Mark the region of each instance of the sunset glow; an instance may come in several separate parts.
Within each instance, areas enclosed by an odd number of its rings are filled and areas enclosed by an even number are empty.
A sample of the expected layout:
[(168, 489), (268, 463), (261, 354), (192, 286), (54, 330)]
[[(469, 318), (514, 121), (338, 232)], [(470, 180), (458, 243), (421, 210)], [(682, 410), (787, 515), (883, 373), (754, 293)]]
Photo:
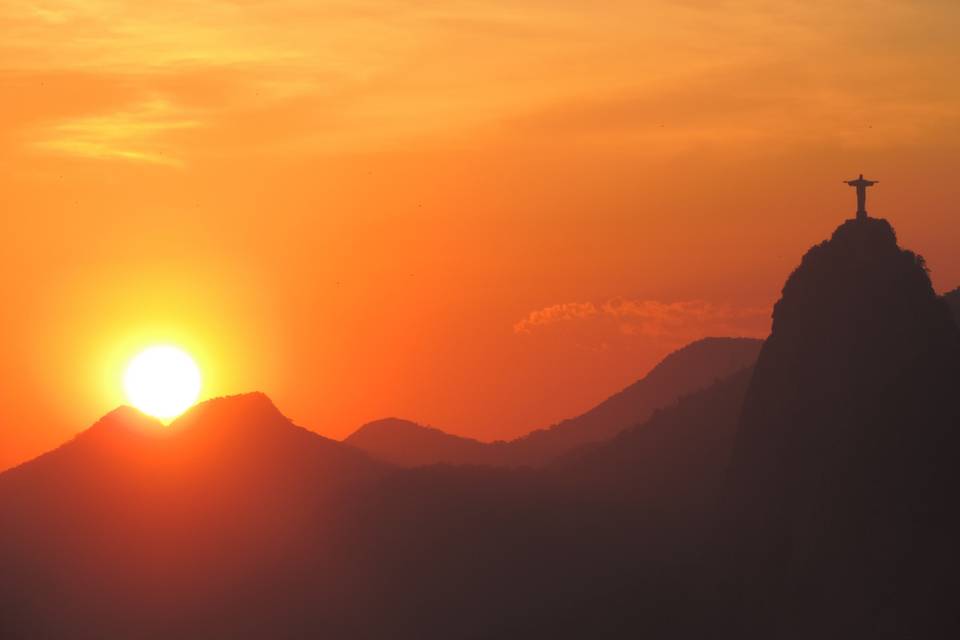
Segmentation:
[(201, 377), (199, 369), (193, 359), (185, 351), (173, 346), (156, 346), (144, 350), (131, 361), (124, 376), (124, 386), (129, 402), (136, 408), (149, 415), (165, 420), (171, 419), (179, 415), (197, 401), (201, 387)]
[(0, 640), (72, 639), (535, 638), (958, 638), (960, 455), (960, 0), (0, 0)]
[(894, 218), (900, 240), (922, 249), (940, 292), (960, 285), (954, 166), (960, 140), (958, 2), (613, 1), (602, 3), (515, 0), (430, 2), (277, 0), (269, 3), (226, 1), (15, 0), (0, 7), (0, 243), (0, 423), (0, 469), (38, 455), (123, 400), (117, 381), (138, 347), (172, 342), (189, 350), (203, 371), (205, 396), (257, 389), (271, 394), (300, 424), (339, 440), (367, 421), (398, 415), (485, 440), (512, 438), (576, 415), (636, 380), (670, 352), (703, 335), (765, 337), (783, 278), (809, 246), (854, 212), (853, 195), (841, 181), (863, 173), (884, 181), (871, 197), (871, 214)]

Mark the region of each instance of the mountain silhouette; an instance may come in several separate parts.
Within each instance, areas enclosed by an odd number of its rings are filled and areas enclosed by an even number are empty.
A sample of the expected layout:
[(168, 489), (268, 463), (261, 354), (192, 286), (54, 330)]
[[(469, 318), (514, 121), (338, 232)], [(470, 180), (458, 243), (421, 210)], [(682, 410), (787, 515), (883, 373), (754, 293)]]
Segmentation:
[(370, 550), (383, 576), (368, 602), (377, 612), (381, 633), (403, 637), (449, 638), (541, 637), (560, 638), (607, 637), (699, 637), (713, 630), (701, 620), (705, 574), (700, 556), (711, 539), (724, 476), (733, 450), (742, 406), (751, 375), (750, 367), (686, 396), (608, 442), (589, 444), (540, 469), (440, 465), (399, 470), (390, 477), (389, 489), (370, 508), (370, 522), (354, 541)]
[(397, 419), (382, 420), (365, 425), (343, 441), (374, 457), (401, 466), (410, 467), (431, 464), (479, 464), (509, 466), (541, 466), (581, 446), (610, 439), (621, 431), (646, 420), (656, 409), (669, 406), (683, 396), (703, 388), (753, 363), (760, 349), (761, 341), (748, 338), (706, 338), (694, 342), (669, 355), (644, 377), (578, 417), (566, 420), (546, 429), (539, 429), (512, 441), (486, 443), (445, 433), (440, 430)]
[[(264, 575), (285, 566), (348, 575), (340, 566), (347, 557), (332, 551), (338, 544), (336, 523), (326, 522), (317, 514), (348, 512), (351, 494), (377, 484), (386, 467), (353, 449), (291, 424), (262, 393), (204, 401), (166, 427), (128, 407), (117, 409), (61, 447), (0, 475), (0, 511), (5, 519), (0, 541), (5, 637), (84, 637), (83, 629), (90, 629), (90, 637), (159, 637), (165, 634), (203, 636), (193, 625), (219, 610), (225, 618), (218, 626), (225, 635), (234, 635), (229, 611), (254, 598), (259, 612), (269, 610), (257, 585)], [(244, 629), (269, 622), (244, 616)], [(325, 601), (333, 606), (341, 598), (332, 588)], [(317, 539), (323, 540), (324, 555), (317, 553)]]
[(623, 430), (646, 420), (657, 409), (671, 405), (683, 396), (706, 387), (754, 363), (762, 345), (762, 341), (749, 338), (704, 338), (688, 345), (669, 355), (643, 378), (614, 395), (581, 416), (561, 422), (547, 429), (536, 430), (510, 443), (519, 459), (541, 464), (585, 444), (607, 440)]
[[(0, 634), (5, 638), (514, 638), (728, 637), (753, 639), (954, 637), (959, 567), (954, 510), (960, 484), (960, 406), (960, 332), (944, 296), (935, 295), (921, 257), (900, 248), (888, 222), (869, 219), (847, 222), (804, 256), (775, 307), (772, 334), (760, 349), (757, 342), (706, 341), (677, 352), (639, 382), (588, 414), (521, 441), (555, 437), (559, 441), (497, 465), (471, 458), (496, 447), (393, 420), (371, 426), (367, 434), (409, 457), (398, 466), (295, 426), (261, 393), (205, 401), (166, 427), (130, 408), (119, 408), (58, 449), (0, 475)], [(452, 455), (471, 464), (418, 464)]]
[[(218, 481), (261, 483), (307, 483), (323, 481), (324, 488), (372, 475), (384, 467), (363, 454), (295, 425), (278, 411), (271, 401), (261, 392), (208, 400), (197, 405), (167, 426), (130, 407), (121, 407), (109, 413), (92, 426), (59, 448), (1, 474), (0, 489), (26, 488), (62, 494), (63, 486), (87, 486), (113, 491), (111, 483), (121, 477), (126, 485), (139, 478), (153, 485), (158, 479), (183, 480), (194, 474), (215, 476), (223, 472)], [(275, 460), (282, 460), (285, 468), (268, 466)]]
[(684, 517), (713, 515), (713, 509), (720, 495), (736, 442), (743, 405), (753, 374), (753, 367), (747, 367), (701, 390), (683, 397), (672, 406), (656, 411), (650, 419), (623, 432), (608, 441), (580, 448), (550, 464), (549, 471), (565, 484), (611, 497), (616, 494), (636, 508), (656, 509), (661, 518), (669, 513)]
[(365, 424), (345, 439), (344, 443), (361, 450), (377, 459), (401, 466), (412, 467), (436, 464), (504, 465), (508, 459), (506, 441), (488, 443), (469, 438), (449, 434), (439, 429), (423, 426), (413, 422), (396, 418), (388, 418)]
[(787, 281), (775, 309), (772, 332), (760, 354), (747, 396), (731, 472), (732, 535), (739, 550), (730, 575), (740, 575), (738, 585), (748, 585), (741, 602), (744, 628), (761, 638), (847, 637), (942, 637), (955, 611), (950, 600), (958, 585), (955, 512), (958, 493), (960, 358), (960, 333), (944, 300), (935, 295), (922, 257), (898, 247), (893, 229), (884, 219), (870, 219), (843, 223), (829, 240), (811, 249)]
[(953, 315), (957, 323), (960, 324), (960, 288), (956, 288), (951, 291), (944, 294), (943, 298), (950, 308)]

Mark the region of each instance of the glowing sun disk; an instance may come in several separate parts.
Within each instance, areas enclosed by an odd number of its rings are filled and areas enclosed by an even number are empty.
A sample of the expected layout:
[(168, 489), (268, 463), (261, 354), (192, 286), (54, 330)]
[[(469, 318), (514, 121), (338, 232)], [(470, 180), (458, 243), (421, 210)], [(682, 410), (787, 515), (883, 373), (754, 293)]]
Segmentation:
[(178, 347), (165, 345), (151, 347), (136, 355), (126, 369), (123, 382), (127, 398), (132, 405), (144, 413), (165, 420), (171, 419), (181, 414), (198, 400), (201, 387), (201, 375), (198, 367), (190, 355)]

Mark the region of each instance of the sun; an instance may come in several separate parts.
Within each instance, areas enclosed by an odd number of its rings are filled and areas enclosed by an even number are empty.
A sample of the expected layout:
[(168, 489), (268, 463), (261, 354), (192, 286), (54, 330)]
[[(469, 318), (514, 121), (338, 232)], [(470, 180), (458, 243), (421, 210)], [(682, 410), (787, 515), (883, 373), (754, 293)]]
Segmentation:
[(192, 357), (180, 348), (168, 345), (161, 345), (147, 348), (132, 359), (125, 372), (123, 382), (128, 401), (135, 407), (144, 413), (165, 420), (174, 418), (182, 413), (196, 402), (199, 396), (201, 387), (201, 375), (198, 367)]

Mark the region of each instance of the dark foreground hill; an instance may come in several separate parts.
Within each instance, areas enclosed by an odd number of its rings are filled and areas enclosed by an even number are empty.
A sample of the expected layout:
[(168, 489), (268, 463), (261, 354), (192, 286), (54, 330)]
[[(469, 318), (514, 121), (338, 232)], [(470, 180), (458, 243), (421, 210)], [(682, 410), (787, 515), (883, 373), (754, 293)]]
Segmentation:
[(763, 347), (747, 397), (732, 472), (733, 534), (738, 543), (737, 565), (743, 572), (739, 584), (751, 585), (744, 594), (744, 625), (767, 637), (940, 637), (956, 619), (954, 597), (959, 586), (956, 506), (960, 491), (960, 402), (960, 333), (945, 302), (935, 294), (921, 257), (898, 247), (893, 230), (885, 220), (849, 221), (837, 229), (830, 240), (811, 249), (787, 282), (775, 308), (772, 334)]
[(445, 433), (440, 430), (397, 419), (382, 420), (364, 425), (344, 441), (378, 459), (406, 467), (434, 464), (466, 464), (506, 466), (541, 466), (581, 446), (607, 440), (626, 429), (644, 421), (656, 410), (671, 405), (681, 397), (704, 388), (754, 362), (762, 344), (760, 340), (745, 338), (705, 338), (692, 343), (669, 355), (644, 377), (583, 414), (545, 429), (539, 429), (512, 441), (486, 443)]
[(960, 325), (960, 288), (956, 288), (945, 294), (943, 297), (945, 301), (950, 308), (956, 322)]
[(372, 637), (437, 638), (542, 638), (703, 637), (716, 629), (704, 616), (705, 603), (716, 594), (704, 588), (713, 571), (708, 549), (714, 542), (714, 527), (726, 469), (733, 452), (739, 418), (751, 373), (749, 368), (682, 399), (610, 441), (575, 452), (542, 470), (442, 465), (401, 470), (391, 476), (389, 490), (378, 495), (370, 507), (370, 521), (355, 541), (372, 552), (372, 562), (382, 571), (382, 580), (369, 593), (364, 609), (377, 610), (378, 626)]
[(105, 638), (230, 636), (242, 631), (267, 637), (272, 614), (295, 605), (291, 590), (276, 584), (264, 590), (263, 577), (281, 575), (294, 580), (301, 571), (323, 571), (343, 576), (338, 589), (317, 594), (316, 611), (333, 606), (350, 590), (350, 572), (343, 568), (350, 554), (341, 547), (333, 514), (348, 514), (353, 496), (378, 482), (386, 468), (355, 451), (292, 424), (260, 393), (203, 402), (167, 427), (129, 408), (118, 408), (62, 447), (0, 475), (0, 567), (0, 618), (3, 637)]
[(665, 518), (678, 519), (685, 525), (691, 517), (702, 522), (715, 515), (736, 441), (743, 404), (753, 373), (753, 367), (747, 367), (700, 391), (681, 398), (676, 404), (656, 412), (649, 420), (623, 432), (608, 441), (579, 449), (550, 465), (549, 472), (557, 481), (575, 491), (587, 491), (610, 500), (622, 500), (649, 513), (658, 513), (659, 526), (666, 525)]
[(573, 454), (544, 470), (442, 465), (390, 472), (343, 446), (294, 428), (260, 395), (223, 399), (202, 405), (167, 429), (129, 409), (117, 410), (66, 446), (0, 477), (0, 511), (9, 525), (0, 534), (0, 601), (5, 637), (270, 638), (332, 637), (369, 638), (619, 637), (629, 632), (662, 633), (701, 628), (693, 612), (702, 602), (697, 580), (702, 544), (710, 539), (708, 526), (719, 487), (717, 476), (732, 453), (733, 430), (751, 372), (747, 370), (682, 399), (610, 442)]

